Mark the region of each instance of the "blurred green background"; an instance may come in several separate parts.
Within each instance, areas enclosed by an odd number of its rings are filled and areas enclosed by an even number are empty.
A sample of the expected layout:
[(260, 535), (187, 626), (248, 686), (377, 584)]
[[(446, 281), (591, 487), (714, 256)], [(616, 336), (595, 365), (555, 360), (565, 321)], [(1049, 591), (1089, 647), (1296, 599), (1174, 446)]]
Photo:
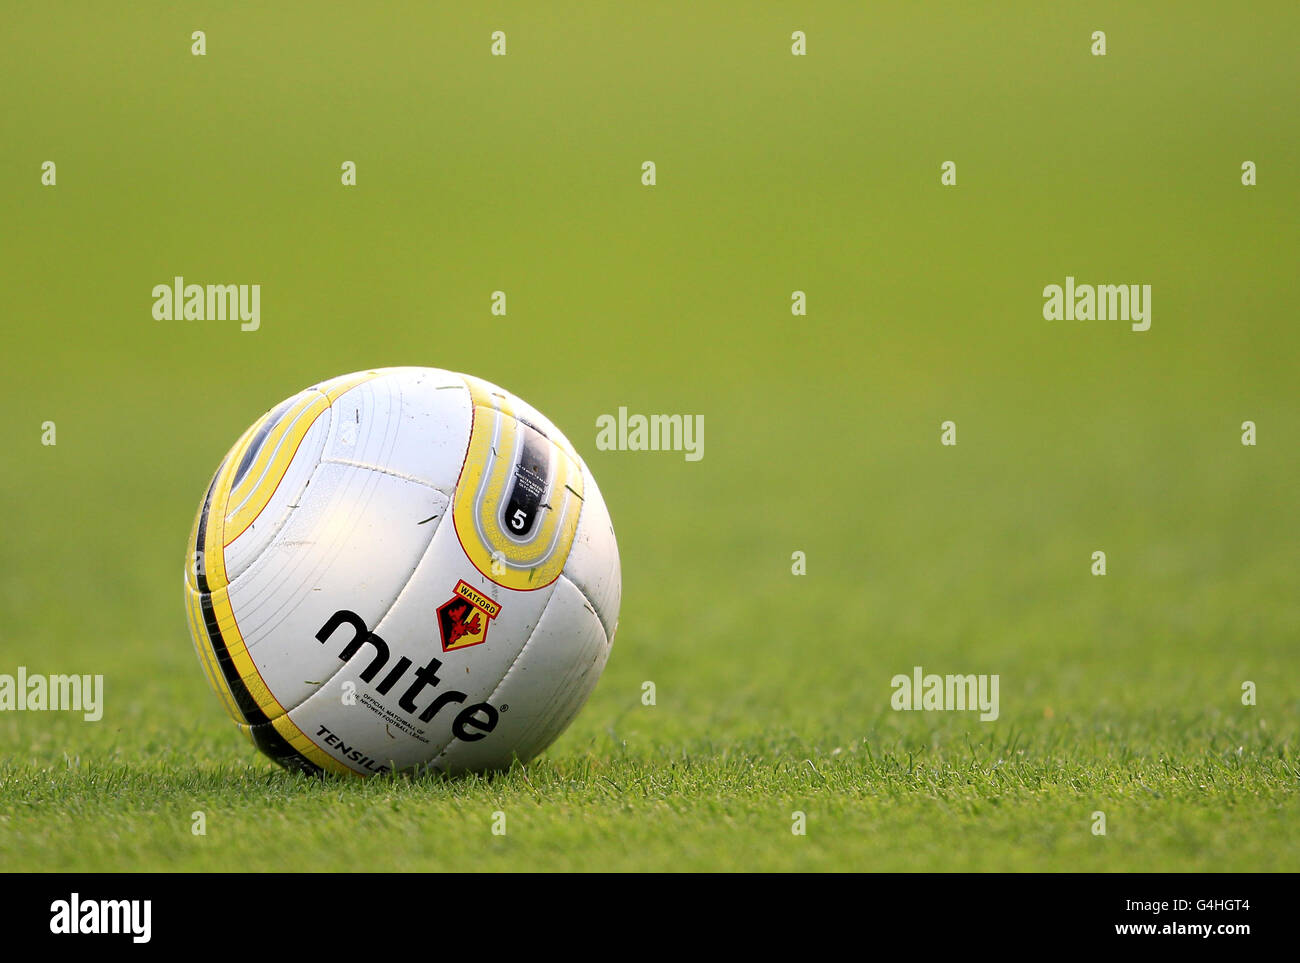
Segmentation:
[[(1297, 869), (1298, 416), (1299, 8), (1293, 3), (717, 4), (482, 4), (7, 4), (0, 12), (0, 285), (4, 336), (0, 671), (104, 673), (107, 707), (100, 724), (58, 713), (0, 713), (0, 859), (6, 869), (544, 869)], [(312, 785), (272, 769), (228, 725), (192, 654), (180, 594), (186, 535), (209, 473), (251, 420), (301, 387), (350, 370), (407, 363), (472, 372), (517, 392), (563, 427), (601, 482), (623, 552), (624, 604), (613, 659), (588, 707), (528, 778)], [(912, 668), (1001, 675), (1001, 718), (889, 711), (890, 677)], [(242, 334), (236, 322), (154, 321), (151, 289), (178, 274), (195, 283), (261, 283), (262, 329)], [(596, 451), (594, 419), (617, 410), (704, 415), (705, 456)], [(1152, 284), (1152, 326), (1042, 320), (1043, 286), (1079, 282)], [(521, 812), (505, 840), (487, 833), (488, 812)], [(189, 812), (209, 811), (209, 837), (190, 836)], [(808, 838), (788, 832), (793, 809), (809, 812)], [(508, 56), (489, 56), (492, 30), (507, 32)], [(1108, 812), (1108, 837), (1088, 832), (1093, 810)], [(492, 291), (507, 292), (508, 317), (490, 316)], [(939, 445), (942, 421), (957, 422), (958, 446)], [(1242, 421), (1258, 423), (1259, 446), (1240, 444)], [(791, 56), (791, 31), (806, 31), (808, 56)], [(793, 290), (807, 292), (808, 316), (790, 315)], [(642, 681), (658, 684), (658, 706), (640, 705)], [(1093, 30), (1106, 31), (1108, 55), (1090, 56)], [(207, 56), (190, 55), (192, 31), (206, 31)], [(1258, 684), (1259, 705), (1241, 706), (1244, 680)], [(807, 552), (807, 576), (791, 575), (791, 552)], [(57, 187), (39, 184), (45, 160), (57, 162)], [(945, 160), (957, 163), (957, 187), (939, 185)], [(1109, 575), (1089, 574), (1096, 550), (1107, 552)], [(346, 160), (357, 162), (358, 186), (340, 186)], [(1245, 160), (1258, 164), (1258, 186), (1240, 184)], [(644, 160), (657, 163), (657, 186), (641, 186)], [(45, 420), (57, 423), (57, 446), (40, 445)]]

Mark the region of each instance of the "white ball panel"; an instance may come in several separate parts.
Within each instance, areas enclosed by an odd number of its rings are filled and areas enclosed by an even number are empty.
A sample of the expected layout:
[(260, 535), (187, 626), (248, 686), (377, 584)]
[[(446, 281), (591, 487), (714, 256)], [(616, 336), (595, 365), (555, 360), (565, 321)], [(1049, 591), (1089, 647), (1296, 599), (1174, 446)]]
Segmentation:
[[(359, 654), (345, 665), (337, 660), (336, 638), (330, 637), (328, 656), (341, 668), (312, 696), (288, 712), (293, 724), (319, 748), (356, 772), (364, 774), (415, 767), (437, 755), (450, 737), (448, 728), (458, 706), (451, 706), (430, 723), (421, 723), (404, 712), (381, 709), (380, 702), (386, 697), (375, 695), (372, 684), (359, 679), (359, 674), (374, 655), (374, 648), (363, 644)], [(394, 685), (390, 701), (395, 702), (411, 683), (409, 670), (405, 678)], [(351, 638), (351, 630), (345, 626), (338, 630), (337, 645)], [(388, 664), (391, 669), (399, 656), (393, 653)], [(422, 708), (430, 690), (426, 690), (420, 698)], [(386, 673), (382, 669), (377, 678), (380, 682)], [(349, 702), (344, 700), (344, 692), (349, 691)]]
[[(225, 567), (228, 579), (233, 580), (245, 571), (268, 546), (297, 503), (316, 469), (331, 426), (331, 410), (327, 409), (318, 416), (304, 437), (267, 505), (247, 528), (225, 550)], [(233, 514), (240, 506), (232, 502), (228, 507), (228, 512)]]
[(449, 493), (454, 489), (466, 455), (471, 419), (469, 390), (461, 376), (438, 369), (420, 368), (381, 369), (378, 376), (351, 389), (335, 400), (333, 407), (336, 416), (322, 455), (323, 460), (362, 465), (416, 480)]
[(612, 524), (606, 504), (594, 478), (584, 463), (584, 501), (575, 539), (563, 572), (594, 606), (608, 637), (612, 642), (617, 624), (621, 600), (621, 571), (619, 554)]
[[(429, 547), (411, 575), (407, 588), (376, 629), (394, 648), (422, 664), (435, 654), (444, 662), (446, 684), (469, 694), (471, 703), (484, 700), (491, 693), (539, 621), (553, 590), (553, 586), (531, 591), (514, 591), (498, 585), (477, 571), (465, 554), (450, 518), (437, 531)], [(444, 652), (437, 617), (437, 609), (452, 598), (457, 584), (461, 580), (501, 606), (499, 614), (488, 621), (485, 642)]]
[(515, 756), (524, 762), (543, 750), (565, 729), (585, 703), (602, 672), (610, 650), (610, 643), (592, 607), (573, 583), (561, 575), (554, 586), (554, 593), (537, 627), (489, 700), (493, 705), (510, 707), (501, 713), (495, 730), (479, 741), (467, 742), (454, 739), (434, 765), (448, 772), (508, 767)]
[[(315, 639), (315, 633), (340, 608), (352, 609), (373, 627), (394, 602), (447, 514), (448, 499), (440, 491), (400, 478), (350, 466), (326, 464), (318, 467), (295, 508), (263, 554), (230, 587), (230, 598), (239, 630), (264, 681), (283, 707), (295, 706), (307, 697), (338, 668), (338, 660)], [(418, 524), (431, 515), (439, 516), (433, 523)]]

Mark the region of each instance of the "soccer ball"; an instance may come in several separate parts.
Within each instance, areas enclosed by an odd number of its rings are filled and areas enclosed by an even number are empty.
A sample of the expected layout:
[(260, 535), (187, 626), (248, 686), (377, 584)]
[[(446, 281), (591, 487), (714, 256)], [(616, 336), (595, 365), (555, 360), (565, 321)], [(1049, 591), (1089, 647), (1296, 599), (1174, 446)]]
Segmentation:
[(289, 398), (254, 423), (226, 455), (202, 500), (190, 539), (185, 591), (191, 634), (207, 679), (238, 726), (262, 752), (289, 769), (364, 774), (429, 768), (452, 773), (504, 768), (537, 755), (567, 727), (589, 695), (606, 663), (617, 624), (622, 584), (617, 546), (606, 505), (586, 465), (551, 421), (515, 396), (478, 378), (436, 369), (408, 367), (359, 372), (321, 383)]

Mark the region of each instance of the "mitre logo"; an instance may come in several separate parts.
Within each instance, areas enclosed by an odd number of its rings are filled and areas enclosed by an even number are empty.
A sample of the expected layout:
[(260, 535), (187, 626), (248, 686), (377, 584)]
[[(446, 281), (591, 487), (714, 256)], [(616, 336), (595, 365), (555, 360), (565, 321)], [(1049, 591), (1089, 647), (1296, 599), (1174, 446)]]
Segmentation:
[(443, 652), (449, 652), (485, 642), (489, 624), (501, 611), (500, 604), (490, 599), (467, 584), (464, 580), (459, 580), (454, 590), (453, 597), (437, 609), (437, 614)]

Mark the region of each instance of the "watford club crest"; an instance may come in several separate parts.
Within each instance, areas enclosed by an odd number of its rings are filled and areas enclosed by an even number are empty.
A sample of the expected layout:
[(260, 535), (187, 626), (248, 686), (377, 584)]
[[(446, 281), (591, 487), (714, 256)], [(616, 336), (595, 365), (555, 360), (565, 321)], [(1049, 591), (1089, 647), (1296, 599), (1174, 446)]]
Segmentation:
[(501, 612), (500, 604), (490, 599), (460, 579), (455, 587), (453, 597), (437, 609), (437, 615), (443, 651), (449, 652), (485, 642), (490, 621)]

